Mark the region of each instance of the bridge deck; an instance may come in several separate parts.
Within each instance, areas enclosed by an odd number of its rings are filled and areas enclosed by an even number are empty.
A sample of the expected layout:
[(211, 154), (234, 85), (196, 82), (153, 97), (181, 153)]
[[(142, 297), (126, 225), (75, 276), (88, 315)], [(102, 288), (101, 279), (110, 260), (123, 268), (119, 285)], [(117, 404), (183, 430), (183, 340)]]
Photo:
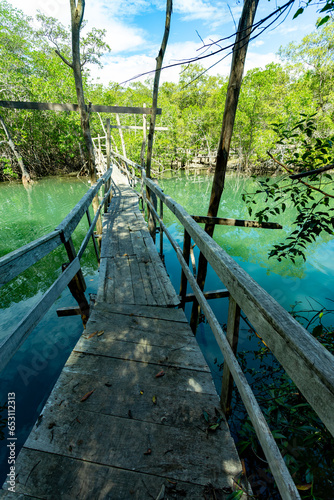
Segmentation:
[(169, 499), (174, 498), (205, 499), (222, 499), (232, 491), (233, 481), (242, 471), (234, 444), (224, 419), (215, 431), (209, 431), (203, 412), (210, 416), (211, 424), (219, 411), (219, 400), (207, 365), (200, 351), (182, 310), (173, 308), (178, 301), (138, 209), (138, 199), (115, 171), (113, 176), (117, 183), (109, 212), (105, 217), (99, 285), (97, 300), (86, 329), (71, 354), (33, 430), (20, 453), (16, 465), (16, 495), (6, 492), (1, 493), (3, 497), (57, 499)]

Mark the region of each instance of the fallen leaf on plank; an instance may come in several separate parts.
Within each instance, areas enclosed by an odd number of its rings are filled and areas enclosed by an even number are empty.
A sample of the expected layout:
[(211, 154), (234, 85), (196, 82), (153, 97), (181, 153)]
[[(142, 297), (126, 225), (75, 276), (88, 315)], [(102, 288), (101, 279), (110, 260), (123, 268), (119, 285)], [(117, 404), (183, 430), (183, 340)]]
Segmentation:
[(80, 401), (83, 402), (87, 400), (92, 394), (94, 391), (95, 390), (93, 390), (89, 392), (84, 395)]
[(152, 398), (153, 405), (154, 403), (156, 406), (157, 402), (157, 398), (158, 397), (154, 396)]
[(163, 377), (165, 374), (166, 373), (162, 370), (155, 375), (156, 378)]
[(104, 334), (104, 330), (100, 330), (102, 331), (99, 331), (97, 335), (98, 337)]
[(89, 339), (93, 337), (97, 334), (98, 334), (98, 331), (96, 331), (94, 332), (87, 337)]

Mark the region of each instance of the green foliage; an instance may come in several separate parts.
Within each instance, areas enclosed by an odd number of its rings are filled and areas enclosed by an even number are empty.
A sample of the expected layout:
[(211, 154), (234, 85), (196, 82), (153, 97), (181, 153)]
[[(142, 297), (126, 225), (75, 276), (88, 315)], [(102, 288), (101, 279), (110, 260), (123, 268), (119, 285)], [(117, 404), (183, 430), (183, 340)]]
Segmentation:
[(301, 257), (305, 260), (305, 250), (308, 244), (315, 240), (323, 231), (333, 236), (333, 200), (334, 196), (332, 175), (325, 173), (321, 175), (316, 173), (307, 177), (307, 182), (303, 179), (290, 180), (289, 176), (300, 171), (312, 171), (318, 168), (334, 163), (333, 135), (329, 138), (321, 138), (317, 136), (315, 114), (310, 116), (302, 114), (300, 119), (288, 129), (285, 123), (274, 124), (274, 129), (279, 138), (277, 143), (284, 161), (284, 168), (288, 173), (278, 178), (270, 178), (258, 181), (258, 189), (253, 193), (246, 193), (242, 196), (248, 207), (249, 214), (252, 215), (257, 196), (262, 196), (268, 207), (254, 212), (254, 216), (261, 222), (269, 220), (269, 216), (276, 216), (291, 208), (295, 209), (296, 215), (293, 224), (295, 228), (283, 243), (275, 244), (268, 257), (275, 257), (280, 261), (284, 258), (289, 258), (294, 262), (297, 257)]

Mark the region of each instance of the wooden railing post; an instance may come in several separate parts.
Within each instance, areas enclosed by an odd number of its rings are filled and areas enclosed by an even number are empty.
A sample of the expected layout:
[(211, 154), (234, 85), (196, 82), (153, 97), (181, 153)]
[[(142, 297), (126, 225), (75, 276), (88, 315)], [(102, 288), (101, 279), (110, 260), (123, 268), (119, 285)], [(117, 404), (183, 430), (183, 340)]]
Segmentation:
[[(228, 317), (227, 326), (227, 332), (226, 336), (228, 341), (231, 346), (233, 353), (236, 354), (237, 350), (239, 333), (240, 315), (240, 308), (232, 296), (230, 296), (229, 301)], [(231, 404), (233, 385), (233, 378), (227, 364), (224, 362), (223, 370), (223, 374), (221, 396), (221, 406), (226, 416), (228, 416), (231, 412)]]
[[(110, 122), (110, 118), (108, 118), (107, 121), (107, 128), (106, 145), (107, 165), (107, 172), (110, 168), (111, 162), (111, 141)], [(111, 196), (109, 196), (106, 200), (104, 206), (104, 212), (105, 214), (108, 210), (108, 204), (109, 206)], [(108, 192), (111, 182), (110, 176), (105, 186), (105, 191), (103, 192)]]
[[(185, 261), (188, 266), (189, 264), (191, 239), (189, 233), (188, 233), (185, 228), (184, 233), (183, 252), (183, 256)], [(181, 274), (180, 295), (180, 305), (184, 310), (185, 304), (185, 299), (187, 288), (187, 278), (183, 270), (183, 268)]]
[[(84, 328), (89, 318), (89, 304), (84, 293), (86, 289), (86, 285), (83, 274), (81, 268), (68, 284), (71, 293), (77, 302), (79, 306), (82, 320)], [(71, 237), (67, 242), (63, 242), (68, 255), (70, 263), (76, 258), (76, 253), (72, 239)], [(67, 268), (69, 264), (63, 264), (62, 269), (63, 271)]]
[[(160, 257), (162, 261), (164, 260), (163, 251), (163, 229), (161, 223), (160, 224), (160, 229), (159, 227), (160, 233)], [(163, 202), (160, 198), (160, 218), (163, 222)]]
[[(95, 237), (93, 232), (92, 237), (93, 243), (97, 259), (97, 260), (99, 264), (100, 260), (99, 252)], [(89, 227), (90, 227), (92, 223), (90, 215), (89, 210), (87, 210), (86, 213), (89, 225)]]

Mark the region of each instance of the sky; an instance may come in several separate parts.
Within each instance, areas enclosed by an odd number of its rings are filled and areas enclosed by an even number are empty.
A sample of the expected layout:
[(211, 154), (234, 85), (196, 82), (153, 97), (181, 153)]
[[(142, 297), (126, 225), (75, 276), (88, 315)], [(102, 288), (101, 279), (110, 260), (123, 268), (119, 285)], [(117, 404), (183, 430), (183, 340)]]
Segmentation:
[[(93, 27), (106, 29), (106, 40), (112, 51), (102, 59), (103, 69), (99, 70), (96, 66), (90, 70), (93, 79), (107, 85), (110, 81), (121, 83), (143, 73), (153, 71), (164, 31), (166, 0), (86, 0), (85, 14), (84, 18), (88, 21), (87, 30)], [(174, 0), (170, 34), (164, 61), (164, 65), (174, 64), (215, 51), (221, 46), (222, 42), (206, 49), (201, 48), (205, 44), (215, 42), (234, 33), (242, 10), (242, 2), (238, 0), (221, 1), (217, 0)], [(291, 19), (298, 8), (297, 0), (289, 15), (263, 33), (250, 43), (247, 56), (245, 70), (262, 67), (271, 62), (280, 62), (277, 53), (280, 46), (285, 46), (290, 42), (298, 42), (315, 28), (315, 23), (318, 16), (314, 8), (309, 8), (295, 20)], [(67, 27), (70, 23), (70, 0), (9, 0), (14, 7), (33, 17), (40, 11), (48, 16), (56, 18)], [(231, 59), (227, 51), (200, 60), (201, 65), (207, 68), (214, 65), (207, 73), (228, 76)], [(284, 4), (284, 0), (280, 3), (276, 0), (260, 0), (257, 12), (256, 21), (260, 20)], [(163, 71), (160, 82), (169, 81), (177, 82), (179, 78), (180, 65)], [(152, 74), (141, 78), (142, 81)]]

